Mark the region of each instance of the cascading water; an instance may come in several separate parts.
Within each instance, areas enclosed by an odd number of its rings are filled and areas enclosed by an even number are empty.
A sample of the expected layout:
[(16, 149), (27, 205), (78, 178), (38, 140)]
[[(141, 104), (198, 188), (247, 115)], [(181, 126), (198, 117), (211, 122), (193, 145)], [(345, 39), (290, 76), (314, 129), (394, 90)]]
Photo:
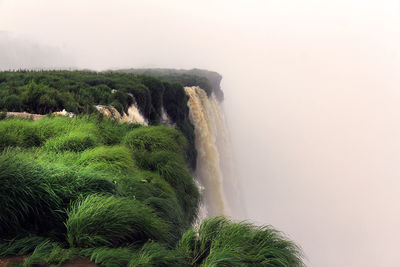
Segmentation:
[[(190, 119), (195, 128), (195, 144), (198, 152), (197, 163), (196, 176), (203, 189), (203, 202), (206, 212), (203, 216), (211, 217), (221, 215), (230, 215), (230, 210), (224, 193), (226, 188), (224, 178), (229, 178), (229, 192), (234, 191), (235, 185), (232, 178), (230, 164), (230, 155), (228, 147), (229, 139), (223, 114), (214, 95), (208, 97), (205, 91), (199, 87), (195, 86), (185, 88), (186, 93), (189, 97), (188, 106), (190, 111), (189, 113)], [(223, 155), (224, 161), (220, 160)]]
[(113, 106), (109, 106), (99, 105), (95, 106), (97, 110), (107, 117), (110, 117), (122, 122), (137, 123), (144, 125), (148, 125), (148, 123), (146, 119), (142, 116), (139, 110), (135, 104), (132, 104), (128, 109), (128, 113), (127, 115), (124, 111), (121, 116), (121, 114)]
[(128, 109), (128, 114), (126, 114), (124, 113), (122, 117), (122, 121), (127, 122), (134, 123), (138, 123), (144, 125), (148, 125), (147, 121), (146, 120), (142, 115), (137, 107), (134, 102)]

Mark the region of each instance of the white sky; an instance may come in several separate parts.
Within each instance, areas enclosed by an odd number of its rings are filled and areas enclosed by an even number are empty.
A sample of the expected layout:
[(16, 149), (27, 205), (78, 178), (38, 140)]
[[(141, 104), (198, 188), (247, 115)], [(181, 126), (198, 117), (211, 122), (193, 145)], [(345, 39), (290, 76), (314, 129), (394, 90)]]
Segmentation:
[(56, 0), (0, 0), (0, 69), (18, 66), (29, 67), (52, 67), (67, 66), (100, 70), (121, 67), (145, 67), (206, 68), (220, 72), (224, 76), (223, 85), (226, 96), (225, 107), (230, 125), (249, 218), (262, 224), (271, 224), (284, 231), (304, 248), (310, 266), (339, 267), (353, 267), (400, 266), (397, 241), (400, 237), (400, 52), (400, 2), (387, 0), (364, 1), (358, 0), (315, 1), (255, 0), (238, 1), (230, 0), (177, 1), (151, 0), (79, 0), (60, 1)]

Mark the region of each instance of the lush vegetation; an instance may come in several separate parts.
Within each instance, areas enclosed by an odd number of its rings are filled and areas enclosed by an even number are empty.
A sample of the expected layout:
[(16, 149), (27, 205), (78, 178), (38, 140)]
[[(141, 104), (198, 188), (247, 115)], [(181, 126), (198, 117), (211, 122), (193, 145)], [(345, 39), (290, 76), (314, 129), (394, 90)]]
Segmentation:
[[(72, 259), (86, 259), (106, 267), (136, 266), (302, 266), (300, 250), (277, 231), (267, 227), (256, 227), (247, 223), (235, 223), (223, 218), (212, 218), (195, 227), (200, 199), (200, 195), (192, 177), (191, 163), (195, 158), (193, 128), (188, 119), (187, 98), (181, 84), (172, 83), (148, 76), (131, 74), (53, 71), (55, 72), (14, 72), (0, 73), (0, 99), (3, 109), (41, 113), (66, 108), (79, 114), (73, 118), (49, 115), (37, 120), (0, 116), (0, 258), (29, 255), (22, 266), (34, 266), (40, 264), (59, 265)], [(133, 101), (137, 103), (152, 125), (146, 126), (118, 122), (93, 111), (92, 104), (119, 104), (123, 110)], [(157, 125), (163, 107), (177, 127)], [(139, 88), (143, 94), (133, 93), (133, 88)], [(104, 90), (95, 88), (106, 86)]]
[(118, 70), (121, 72), (128, 73), (143, 74), (160, 78), (167, 81), (179, 83), (185, 86), (199, 86), (206, 91), (209, 96), (213, 92), (219, 100), (223, 100), (224, 96), (223, 92), (221, 89), (220, 84), (222, 77), (219, 73), (211, 71), (199, 69), (184, 70), (170, 69), (125, 69), (123, 70)]
[[(14, 72), (0, 72), (0, 111), (19, 112), (25, 111), (30, 113), (43, 114), (64, 110), (78, 114), (90, 114), (96, 112), (95, 105), (112, 105), (121, 113), (126, 112), (131, 104), (135, 102), (144, 117), (148, 120), (151, 125), (159, 125), (163, 109), (184, 135), (189, 143), (186, 153), (186, 158), (193, 170), (196, 166), (196, 152), (194, 144), (194, 129), (189, 120), (189, 111), (187, 105), (188, 99), (183, 88), (182, 80), (177, 79), (170, 81), (143, 74), (137, 74), (118, 72), (65, 71), (16, 71)], [(73, 133), (68, 142), (73, 142), (81, 137), (79, 133)], [(200, 78), (193, 76), (192, 80), (185, 78), (195, 85)], [(91, 145), (91, 138), (89, 138), (86, 145)]]

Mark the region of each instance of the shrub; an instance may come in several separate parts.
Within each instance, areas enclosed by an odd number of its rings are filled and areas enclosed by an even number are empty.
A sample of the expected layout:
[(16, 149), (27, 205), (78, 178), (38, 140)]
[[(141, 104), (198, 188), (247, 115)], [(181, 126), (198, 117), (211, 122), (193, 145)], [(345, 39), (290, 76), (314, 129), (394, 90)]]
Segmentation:
[(5, 111), (0, 111), (0, 121), (6, 119), (7, 117), (7, 112)]
[(168, 237), (169, 226), (154, 214), (154, 212), (148, 207), (136, 200), (123, 197), (92, 195), (88, 195), (85, 199), (74, 204), (68, 212), (68, 219), (66, 223), (68, 241), (71, 246), (84, 247), (107, 246), (115, 246), (130, 242), (145, 242), (150, 239), (166, 241)]
[(22, 102), (19, 96), (18, 96), (14, 94), (6, 97), (3, 101), (2, 107), (6, 109), (8, 111), (13, 111), (18, 112), (22, 110)]

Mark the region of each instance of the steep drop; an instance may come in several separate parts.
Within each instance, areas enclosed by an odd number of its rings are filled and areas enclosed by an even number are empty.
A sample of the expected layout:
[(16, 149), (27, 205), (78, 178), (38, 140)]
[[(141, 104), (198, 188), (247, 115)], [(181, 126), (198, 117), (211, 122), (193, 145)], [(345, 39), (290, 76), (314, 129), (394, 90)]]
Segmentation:
[(223, 185), (223, 173), (221, 168), (220, 155), (218, 143), (218, 139), (227, 132), (220, 128), (225, 126), (222, 122), (222, 115), (214, 95), (208, 97), (205, 91), (197, 86), (192, 87), (185, 87), (186, 93), (189, 97), (188, 105), (190, 110), (189, 114), (191, 122), (195, 127), (195, 143), (198, 153), (196, 175), (201, 185), (204, 189), (203, 196), (203, 200), (206, 210), (206, 217), (230, 214), (224, 194)]

